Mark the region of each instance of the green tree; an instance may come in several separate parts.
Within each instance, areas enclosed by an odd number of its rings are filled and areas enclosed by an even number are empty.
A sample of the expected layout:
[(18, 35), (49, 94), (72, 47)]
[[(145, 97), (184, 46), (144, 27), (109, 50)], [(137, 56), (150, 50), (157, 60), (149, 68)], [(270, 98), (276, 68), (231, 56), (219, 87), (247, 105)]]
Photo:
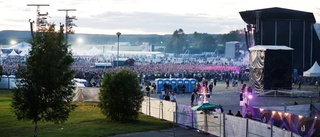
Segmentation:
[(108, 118), (115, 121), (125, 122), (130, 121), (134, 121), (138, 119), (139, 110), (140, 110), (143, 99), (143, 94), (139, 89), (139, 85), (136, 74), (132, 71), (128, 69), (123, 69), (114, 74), (106, 73), (103, 78), (102, 85), (100, 89), (99, 97), (100, 103), (99, 101), (99, 106), (103, 114)]
[(64, 36), (62, 31), (56, 32), (54, 30), (54, 25), (51, 25), (47, 31), (43, 32), (37, 32), (30, 42), (32, 46), (27, 59), (25, 68), (20, 68), (18, 73), (17, 78), (21, 79), (17, 89), (13, 90), (12, 109), (18, 120), (28, 120), (33, 122), (35, 127), (34, 132), (34, 136), (37, 136), (38, 122), (52, 122), (56, 124), (62, 123), (67, 120), (71, 111), (75, 109), (76, 106), (72, 104), (74, 85), (72, 81), (75, 73), (71, 68), (71, 64), (73, 63), (72, 53), (68, 49), (69, 45), (64, 42)]
[(202, 33), (194, 32), (193, 36), (193, 40), (192, 44), (194, 48), (198, 48), (200, 50), (198, 51), (205, 52), (211, 52), (215, 51), (215, 50), (217, 47), (216, 39), (213, 36), (206, 33)]
[(243, 31), (241, 30), (233, 30), (235, 31), (231, 31), (227, 34), (224, 34), (220, 35), (219, 39), (219, 43), (225, 44), (226, 42), (233, 41), (239, 41), (241, 43), (245, 43), (245, 35)]
[(165, 52), (167, 53), (171, 53), (180, 54), (185, 52), (189, 47), (187, 41), (187, 37), (185, 33), (184, 33), (182, 29), (178, 29), (180, 30), (175, 30), (166, 47)]

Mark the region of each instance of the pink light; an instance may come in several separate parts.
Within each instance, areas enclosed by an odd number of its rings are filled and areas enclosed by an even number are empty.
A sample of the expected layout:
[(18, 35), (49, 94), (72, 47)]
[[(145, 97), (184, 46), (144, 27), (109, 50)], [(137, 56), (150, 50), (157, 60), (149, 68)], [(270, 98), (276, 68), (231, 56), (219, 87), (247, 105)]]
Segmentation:
[(249, 99), (252, 99), (253, 97), (250, 93), (248, 96)]

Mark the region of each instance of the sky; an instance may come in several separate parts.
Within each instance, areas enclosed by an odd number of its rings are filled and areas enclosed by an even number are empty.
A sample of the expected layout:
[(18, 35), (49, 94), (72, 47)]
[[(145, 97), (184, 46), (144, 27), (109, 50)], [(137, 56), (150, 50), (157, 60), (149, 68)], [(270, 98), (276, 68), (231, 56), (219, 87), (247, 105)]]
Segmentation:
[(58, 11), (58, 9), (76, 9), (76, 11), (69, 11), (68, 16), (76, 16), (77, 20), (73, 21), (78, 27), (74, 27), (75, 33), (100, 34), (115, 34), (120, 31), (123, 34), (171, 34), (176, 30), (181, 28), (185, 33), (190, 34), (196, 32), (214, 34), (224, 34), (236, 29), (243, 29), (246, 25), (240, 16), (239, 11), (253, 10), (265, 8), (278, 7), (303, 11), (312, 12), (318, 24), (320, 21), (320, 0), (0, 0), (0, 30), (30, 30), (29, 19), (36, 20), (37, 6), (27, 6), (27, 4), (48, 4), (51, 6), (40, 6), (40, 13), (49, 12), (48, 22), (57, 24), (65, 22), (66, 11)]

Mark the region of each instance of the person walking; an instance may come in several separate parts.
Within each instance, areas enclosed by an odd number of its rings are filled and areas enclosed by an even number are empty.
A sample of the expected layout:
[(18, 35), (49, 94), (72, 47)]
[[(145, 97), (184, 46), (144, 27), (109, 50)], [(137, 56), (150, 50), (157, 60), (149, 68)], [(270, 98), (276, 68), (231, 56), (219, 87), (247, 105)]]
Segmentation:
[(191, 94), (191, 106), (194, 106), (195, 93), (193, 91)]
[(319, 84), (317, 80), (315, 83), (315, 84), (317, 91), (318, 89)]
[(151, 86), (152, 88), (152, 93), (156, 93), (156, 84), (154, 83), (153, 82)]
[(150, 89), (149, 84), (147, 87), (146, 85), (146, 89), (145, 87), (147, 94), (147, 96), (150, 96)]
[(229, 79), (226, 79), (226, 89), (230, 88), (229, 87)]
[(164, 100), (169, 101), (170, 101), (170, 97), (168, 91), (166, 94), (165, 92)]
[(186, 94), (185, 93), (186, 86), (183, 84), (181, 88), (182, 88), (182, 94)]
[(211, 82), (208, 87), (210, 92), (210, 94), (212, 94), (213, 88), (213, 84)]
[(217, 77), (215, 77), (214, 80), (214, 86), (216, 86), (217, 82)]

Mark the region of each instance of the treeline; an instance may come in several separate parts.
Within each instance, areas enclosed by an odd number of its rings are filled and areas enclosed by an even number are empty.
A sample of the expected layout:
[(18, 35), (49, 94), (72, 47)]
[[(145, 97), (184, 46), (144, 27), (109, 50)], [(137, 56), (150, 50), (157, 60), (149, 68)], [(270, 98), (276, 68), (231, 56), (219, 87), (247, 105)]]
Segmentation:
[[(169, 53), (175, 53), (179, 54), (184, 53), (192, 53), (211, 52), (218, 51), (223, 53), (224, 49), (223, 45), (229, 41), (238, 41), (243, 44), (245, 43), (245, 37), (241, 30), (230, 31), (229, 33), (225, 34), (212, 34), (195, 32), (192, 34), (184, 34), (183, 29), (179, 29), (170, 34), (165, 35), (149, 34), (150, 35), (126, 34), (120, 35), (120, 42), (129, 42), (133, 46), (140, 46), (143, 42), (147, 42), (150, 44), (155, 46), (157, 51)], [(82, 44), (98, 45), (102, 45), (115, 44), (117, 41), (117, 35), (89, 34), (70, 34), (68, 41), (71, 45), (73, 44), (77, 44), (77, 41), (80, 37), (85, 42)], [(10, 45), (10, 40), (15, 40), (17, 43), (22, 42), (28, 42), (31, 37), (30, 31), (0, 31), (0, 45)], [(162, 48), (157, 48), (157, 46), (160, 47)]]
[(241, 43), (241, 45), (245, 45), (245, 34), (240, 30), (238, 30), (232, 31), (227, 34), (217, 34), (215, 35), (211, 34), (194, 32), (193, 34), (185, 34), (182, 29), (177, 29), (179, 30), (175, 30), (168, 41), (164, 50), (164, 52), (169, 53), (181, 54), (186, 53), (190, 53), (192, 54), (206, 52), (215, 52), (224, 53), (224, 47), (226, 42), (233, 41), (237, 41)]

